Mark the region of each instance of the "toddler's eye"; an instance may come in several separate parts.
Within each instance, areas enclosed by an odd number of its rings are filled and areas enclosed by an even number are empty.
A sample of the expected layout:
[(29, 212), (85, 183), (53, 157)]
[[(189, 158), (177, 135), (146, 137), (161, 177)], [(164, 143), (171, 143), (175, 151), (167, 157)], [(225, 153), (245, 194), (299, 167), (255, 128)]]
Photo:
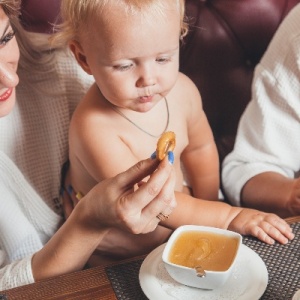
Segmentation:
[(169, 62), (171, 60), (170, 57), (160, 57), (162, 58), (158, 58), (155, 60), (159, 63), (163, 63), (161, 64)]
[(114, 66), (114, 70), (115, 69), (119, 71), (125, 71), (131, 68), (132, 66), (132, 64), (128, 64), (130, 65), (122, 65)]
[(15, 35), (15, 33), (16, 32), (12, 31), (8, 33), (7, 33), (4, 37), (0, 39), (0, 44), (1, 46), (5, 46), (10, 40), (12, 40)]

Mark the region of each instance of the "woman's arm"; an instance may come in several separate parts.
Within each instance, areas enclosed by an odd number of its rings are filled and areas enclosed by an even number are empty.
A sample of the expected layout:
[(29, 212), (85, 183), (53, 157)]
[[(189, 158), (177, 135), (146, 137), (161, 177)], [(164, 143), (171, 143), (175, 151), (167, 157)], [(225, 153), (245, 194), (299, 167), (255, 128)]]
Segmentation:
[[(36, 281), (38, 280), (78, 270), (84, 267), (88, 259), (106, 234), (114, 227), (136, 234), (151, 232), (157, 227), (159, 220), (156, 216), (162, 211), (166, 214), (170, 214), (176, 205), (174, 194), (175, 178), (173, 169), (167, 158), (159, 164), (156, 160), (148, 159), (140, 162), (125, 172), (120, 174), (113, 178), (105, 180), (95, 186), (85, 197), (80, 200), (67, 220), (45, 246), (33, 256), (32, 263), (33, 274)], [(149, 174), (150, 176), (149, 182), (143, 184), (134, 192), (132, 187)]]
[(247, 207), (254, 208), (266, 211), (270, 211), (271, 207), (273, 212), (284, 218), (287, 217), (300, 214), (300, 179), (294, 179), (288, 178), (278, 173), (272, 172), (264, 172), (253, 177), (245, 184), (242, 190), (242, 205)]

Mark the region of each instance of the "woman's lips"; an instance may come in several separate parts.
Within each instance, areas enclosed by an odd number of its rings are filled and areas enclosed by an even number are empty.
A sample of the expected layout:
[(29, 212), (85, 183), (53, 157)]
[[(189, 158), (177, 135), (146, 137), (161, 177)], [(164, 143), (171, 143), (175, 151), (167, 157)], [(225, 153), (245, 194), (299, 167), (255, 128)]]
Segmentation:
[(0, 95), (0, 101), (6, 101), (11, 95), (13, 91), (13, 88), (8, 88), (10, 89), (7, 89), (4, 93)]

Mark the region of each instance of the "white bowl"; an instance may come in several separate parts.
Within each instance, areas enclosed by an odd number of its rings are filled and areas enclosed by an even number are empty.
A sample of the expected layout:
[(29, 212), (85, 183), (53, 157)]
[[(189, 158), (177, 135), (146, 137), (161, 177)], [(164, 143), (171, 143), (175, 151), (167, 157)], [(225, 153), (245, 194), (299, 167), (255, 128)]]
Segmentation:
[[(242, 236), (238, 233), (227, 230), (211, 227), (192, 225), (184, 225), (176, 229), (170, 237), (162, 254), (162, 259), (169, 274), (174, 280), (188, 286), (204, 289), (215, 289), (221, 286), (225, 283), (232, 271), (234, 263), (242, 241)], [(200, 265), (199, 261), (204, 265), (205, 275), (204, 277), (197, 276), (197, 272), (193, 266), (185, 266), (185, 263), (174, 261), (170, 256), (174, 250), (177, 241), (185, 237), (186, 240), (182, 244), (184, 248), (178, 251), (176, 257), (181, 257), (182, 255), (186, 257), (191, 256), (191, 252), (197, 259), (201, 259), (194, 265)], [(190, 247), (188, 245), (194, 238), (190, 234), (194, 235), (198, 245), (191, 243)], [(219, 255), (218, 266), (211, 268), (217, 258)], [(230, 244), (232, 248), (228, 253), (226, 249)], [(189, 250), (190, 255), (186, 254)], [(221, 266), (224, 262), (226, 265)]]

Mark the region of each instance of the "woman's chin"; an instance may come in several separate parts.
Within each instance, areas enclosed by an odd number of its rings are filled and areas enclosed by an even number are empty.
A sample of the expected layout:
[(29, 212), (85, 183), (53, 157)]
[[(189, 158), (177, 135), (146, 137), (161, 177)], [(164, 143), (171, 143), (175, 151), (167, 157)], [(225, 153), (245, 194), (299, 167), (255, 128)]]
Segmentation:
[(10, 114), (14, 107), (15, 103), (15, 97), (11, 97), (11, 98), (3, 102), (0, 102), (0, 118), (7, 116), (9, 114)]

